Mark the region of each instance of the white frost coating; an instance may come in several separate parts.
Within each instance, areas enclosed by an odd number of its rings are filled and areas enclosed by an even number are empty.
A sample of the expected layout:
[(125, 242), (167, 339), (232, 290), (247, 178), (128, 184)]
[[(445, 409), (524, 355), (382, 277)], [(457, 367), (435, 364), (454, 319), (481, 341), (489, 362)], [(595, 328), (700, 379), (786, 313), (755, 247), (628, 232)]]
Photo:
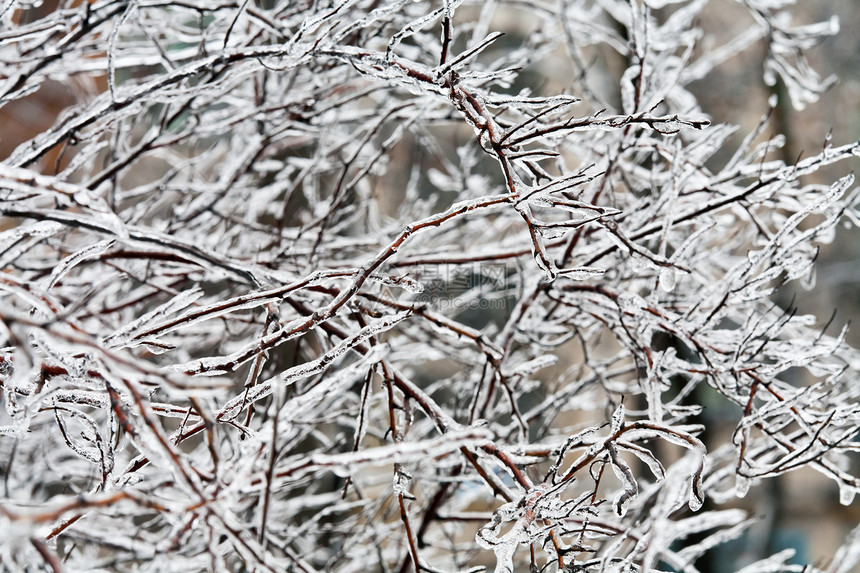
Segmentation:
[(754, 524), (755, 519), (747, 519), (746, 512), (739, 510), (725, 510), (721, 511), (715, 511), (709, 514), (698, 514), (694, 517), (683, 520), (674, 527), (677, 531), (679, 537), (684, 538), (689, 535), (706, 531), (702, 540), (678, 551), (678, 556), (685, 562), (695, 561), (698, 557), (714, 548), (740, 537), (748, 527)]
[(735, 478), (735, 495), (739, 498), (744, 498), (748, 493), (751, 486), (752, 480), (749, 478), (739, 473), (736, 473)]
[[(318, 372), (342, 356), (352, 348), (372, 337), (392, 328), (404, 320), (411, 316), (411, 311), (403, 311), (403, 312), (373, 321), (367, 326), (363, 328), (354, 336), (346, 339), (316, 360), (293, 367), (281, 374), (280, 379), (283, 384), (290, 384), (295, 380)], [(371, 359), (378, 361), (389, 351), (386, 346), (371, 354)]]
[(659, 9), (672, 4), (677, 4), (682, 2), (685, 0), (645, 0), (645, 2), (650, 8), (655, 9)]
[(560, 276), (577, 281), (582, 281), (602, 276), (606, 272), (605, 269), (586, 267), (577, 267), (579, 268), (559, 269), (557, 272)]
[[(806, 57), (837, 25), (809, 21), (805, 4), (783, 0), (548, 0), (536, 3), (485, 2), (455, 11), (460, 1), (202, 2), (145, 2), (130, 10), (105, 2), (12, 18), (12, 2), (0, 1), (3, 109), (26, 108), (59, 81), (69, 88), (68, 110), (28, 132), (0, 166), (0, 424), (4, 494), (1, 527), (18, 537), (0, 549), (10, 571), (57, 563), (79, 571), (97, 561), (146, 573), (161, 571), (394, 571), (415, 560), (427, 570), (461, 570), (464, 556), (500, 570), (684, 571), (749, 525), (740, 513), (719, 510), (751, 485), (734, 476), (738, 467), (757, 484), (802, 467), (839, 486), (843, 503), (855, 493), (860, 356), (841, 327), (773, 303), (775, 288), (812, 287), (817, 253), (844, 221), (858, 223), (859, 194), (849, 176), (832, 187), (823, 168), (848, 171), (860, 145), (822, 134), (823, 146), (798, 160), (786, 155), (774, 95), (770, 110), (738, 109), (737, 117), (766, 115), (748, 133), (733, 125), (709, 126), (711, 111), (695, 97), (727, 67), (747, 66), (753, 50), (765, 54), (767, 80), (784, 83), (794, 104), (808, 105), (829, 85), (827, 56), (815, 72)], [(733, 403), (736, 434), (710, 433), (706, 451), (692, 420), (719, 415)], [(853, 572), (860, 552), (856, 534), (830, 563), (828, 573)], [(740, 14), (712, 34), (704, 11), (726, 7)], [(777, 558), (758, 569), (800, 571)], [(822, 265), (818, 289), (840, 277)], [(116, 71), (103, 94), (95, 74)], [(71, 496), (58, 498), (56, 484), (69, 484)]]
[(119, 348), (131, 344), (135, 344), (134, 340), (135, 336), (156, 320), (165, 316), (179, 311), (197, 301), (204, 294), (201, 288), (193, 288), (182, 292), (161, 305), (106, 337), (103, 343), (110, 348)]
[(384, 285), (403, 289), (412, 294), (416, 294), (424, 292), (424, 286), (415, 280), (407, 276), (373, 276), (369, 278), (373, 281)]
[(737, 571), (737, 573), (772, 573), (795, 572), (800, 573), (804, 570), (804, 566), (794, 566), (786, 564), (795, 554), (795, 549), (785, 549), (767, 558), (748, 565)]
[(394, 473), (392, 486), (392, 490), (395, 495), (402, 495), (404, 494), (409, 495), (408, 489), (408, 485), (412, 480), (412, 476), (404, 471), (400, 470)]
[(625, 414), (625, 408), (623, 403), (620, 403), (615, 409), (612, 414), (611, 419), (611, 426), (610, 430), (613, 435), (619, 432), (623, 426), (624, 422)]
[(513, 563), (513, 558), (519, 544), (528, 542), (528, 535), (523, 524), (518, 521), (509, 532), (504, 535), (493, 548), (496, 558), (496, 566), (493, 573), (512, 573), (515, 571)]
[[(228, 420), (239, 414), (243, 406), (266, 398), (277, 389), (292, 384), (301, 379), (318, 373), (327, 367), (347, 350), (360, 341), (358, 337), (353, 337), (318, 359), (310, 362), (298, 365), (279, 375), (257, 385), (246, 393), (230, 400), (218, 413), (218, 418)], [(381, 361), (390, 351), (390, 347), (385, 343), (376, 345), (359, 360), (347, 369), (339, 371), (336, 375), (329, 377), (309, 391), (290, 400), (283, 406), (288, 418), (292, 415), (300, 415), (313, 405), (319, 404), (325, 396), (337, 391), (342, 385), (352, 382), (355, 377), (366, 371), (367, 367)], [(370, 327), (359, 335), (369, 339)], [(374, 333), (378, 333), (382, 330), (375, 330)]]
[[(309, 391), (290, 400), (284, 405), (283, 409), (287, 418), (300, 418), (303, 412), (307, 411), (314, 407), (328, 395), (336, 393), (341, 390), (345, 384), (352, 383), (355, 379), (366, 371), (367, 367), (377, 363), (387, 355), (390, 349), (385, 343), (377, 345), (359, 361), (348, 369), (339, 371), (336, 375), (328, 377), (315, 386)], [(294, 367), (280, 376), (281, 381), (269, 381), (260, 387), (273, 389), (282, 388), (294, 383), (298, 380), (320, 372), (332, 361), (342, 354), (342, 352), (329, 352), (320, 360)], [(254, 392), (248, 399), (261, 400), (265, 395), (259, 392)]]
[(698, 511), (703, 505), (705, 500), (705, 496), (702, 484), (703, 480), (704, 462), (705, 459), (703, 455), (698, 461), (698, 465), (693, 473), (691, 477), (690, 496), (688, 504), (690, 509), (693, 511)]
[[(514, 556), (519, 545), (529, 542), (528, 529), (531, 521), (515, 503), (508, 503), (498, 508), (494, 513), (492, 522), (488, 525), (481, 528), (476, 535), (476, 543), (483, 548), (493, 550), (496, 560), (495, 573), (514, 573), (515, 569), (514, 562)], [(506, 522), (516, 520), (505, 535), (499, 536), (502, 522)]]
[(656, 426), (643, 429), (637, 426), (632, 431), (625, 433), (625, 439), (629, 440), (643, 435), (654, 435), (689, 450), (683, 461), (689, 466), (690, 485), (689, 506), (691, 510), (696, 511), (704, 504), (705, 493), (703, 487), (703, 475), (705, 466), (707, 450), (702, 442), (681, 428), (661, 427)]
[(826, 573), (851, 573), (860, 561), (860, 526), (856, 526), (847, 536), (845, 542), (836, 553)]
[(0, 233), (0, 241), (5, 247), (25, 236), (38, 237), (48, 237), (57, 233), (63, 229), (63, 226), (59, 223), (51, 221), (39, 221), (34, 223), (25, 225), (18, 225), (11, 228)]
[[(547, 240), (553, 240), (558, 239), (564, 236), (569, 232), (569, 228), (563, 226), (555, 227), (542, 226), (537, 229), (542, 237)], [(561, 271), (559, 274), (563, 274)], [(589, 278), (586, 275), (585, 278)]]
[(623, 312), (631, 315), (635, 318), (641, 317), (644, 313), (644, 309), (647, 307), (647, 303), (639, 294), (625, 292), (619, 294), (617, 298), (618, 305)]
[(610, 457), (610, 464), (615, 475), (623, 483), (623, 491), (617, 494), (613, 503), (613, 508), (617, 517), (622, 517), (627, 514), (627, 509), (631, 501), (635, 499), (639, 492), (638, 484), (629, 465), (623, 459), (619, 454), (615, 445), (613, 442), (607, 442), (606, 447)]
[(115, 240), (109, 239), (97, 243), (84, 248), (68, 256), (55, 267), (47, 281), (45, 290), (49, 290), (76, 265), (88, 259), (97, 257), (105, 252), (114, 245)]
[(554, 355), (544, 355), (516, 366), (511, 372), (511, 374), (516, 375), (528, 376), (542, 369), (553, 365), (558, 361), (558, 357)]
[(488, 98), (488, 103), (495, 106), (502, 106), (506, 104), (511, 104), (515, 103), (522, 106), (527, 107), (543, 108), (553, 106), (559, 106), (575, 104), (580, 102), (580, 99), (572, 96), (562, 95), (557, 96), (543, 97), (500, 97)]
[(852, 503), (857, 492), (857, 488), (848, 484), (840, 483), (839, 488), (839, 501), (841, 505), (846, 506), (850, 506)]
[[(303, 461), (296, 464), (296, 470), (307, 471), (322, 468), (350, 468), (365, 465), (384, 465), (392, 462), (407, 463), (427, 458), (448, 454), (464, 446), (473, 448), (488, 443), (490, 435), (485, 429), (477, 428), (466, 428), (452, 431), (438, 438), (417, 441), (409, 443), (401, 443), (371, 448), (357, 452), (353, 452), (341, 454), (316, 454), (311, 457), (309, 467), (305, 470)], [(291, 466), (284, 466), (278, 470), (285, 473), (291, 470)]]
[(10, 437), (16, 439), (20, 439), (25, 437), (28, 431), (27, 425), (21, 424), (16, 424), (14, 425), (6, 425), (0, 426), (0, 435)]
[[(0, 245), (2, 245), (2, 250), (0, 250), (0, 266), (5, 267), (30, 248), (33, 242), (37, 239), (45, 238), (54, 235), (63, 229), (62, 225), (51, 221), (40, 221), (29, 225), (17, 226), (0, 234)], [(31, 240), (25, 240), (28, 236)]]
[(660, 272), (660, 286), (663, 291), (667, 292), (671, 292), (675, 289), (676, 281), (676, 269), (669, 267), (663, 267)]
[(619, 442), (616, 446), (621, 450), (632, 453), (641, 461), (646, 464), (654, 477), (659, 481), (665, 479), (666, 475), (666, 471), (659, 459), (655, 455), (645, 448)]

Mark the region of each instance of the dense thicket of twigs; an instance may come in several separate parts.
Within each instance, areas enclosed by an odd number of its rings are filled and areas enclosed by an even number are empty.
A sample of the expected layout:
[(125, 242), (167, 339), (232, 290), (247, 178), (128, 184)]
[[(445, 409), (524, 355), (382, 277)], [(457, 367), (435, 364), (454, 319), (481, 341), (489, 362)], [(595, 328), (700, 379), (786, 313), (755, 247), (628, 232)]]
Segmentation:
[[(836, 484), (846, 505), (860, 488), (851, 464), (860, 425), (858, 356), (826, 322), (773, 304), (771, 295), (788, 280), (814, 286), (817, 245), (832, 240), (836, 224), (857, 222), (853, 176), (825, 186), (810, 178), (820, 167), (860, 155), (860, 145), (830, 143), (788, 165), (778, 158), (782, 136), (769, 137), (767, 108), (759, 128), (729, 147), (735, 126), (712, 124), (687, 87), (753, 46), (768, 46), (763, 79), (780, 85), (797, 108), (812, 103), (829, 84), (807, 66), (803, 52), (837, 29), (835, 22), (802, 26), (791, 20), (785, 0), (744, 0), (752, 25), (736, 38), (706, 38), (696, 22), (708, 0), (295, 1), (72, 1), (38, 14), (25, 1), (5, 0), (0, 8), (0, 105), (33, 100), (44, 82), (63, 82), (80, 102), (0, 163), (0, 381), (2, 385), (0, 559), (5, 570), (170, 571), (528, 571), (695, 571), (699, 556), (743, 531), (750, 516), (721, 506), (763, 480), (809, 466)], [(854, 533), (836, 556), (812, 569), (846, 573), (859, 561), (860, 541)], [(703, 427), (705, 403), (735, 405), (726, 435)], [(744, 571), (799, 571), (788, 553), (770, 558)]]

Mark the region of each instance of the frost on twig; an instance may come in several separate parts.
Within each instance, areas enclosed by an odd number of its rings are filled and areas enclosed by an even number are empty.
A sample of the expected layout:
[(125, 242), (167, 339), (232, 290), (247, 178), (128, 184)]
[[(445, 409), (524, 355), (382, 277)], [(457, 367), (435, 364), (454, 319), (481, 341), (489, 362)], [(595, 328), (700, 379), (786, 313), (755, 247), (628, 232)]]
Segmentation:
[[(0, 5), (0, 106), (35, 106), (47, 85), (65, 84), (77, 102), (21, 141), (0, 164), (0, 496), (0, 563), (11, 570), (196, 571), (611, 571), (696, 570), (697, 560), (744, 533), (753, 516), (721, 505), (778, 476), (810, 467), (849, 505), (860, 488), (856, 473), (859, 355), (844, 343), (845, 332), (772, 301), (791, 280), (812, 288), (819, 245), (832, 241), (837, 224), (858, 221), (855, 179), (816, 180), (821, 168), (860, 157), (860, 143), (830, 144), (791, 165), (776, 154), (785, 137), (768, 134), (768, 116), (733, 148), (734, 125), (715, 125), (689, 86), (755, 45), (765, 50), (764, 81), (782, 81), (795, 107), (810, 105), (833, 83), (811, 70), (804, 53), (838, 28), (836, 22), (801, 24), (791, 19), (787, 1), (743, 0), (750, 19), (732, 38), (705, 38), (699, 23), (708, 0), (582, 1), (50, 2), (50, 11), (12, 0)], [(746, 571), (799, 570), (787, 553), (757, 555)], [(856, 530), (825, 571), (845, 573), (859, 560)], [(731, 412), (716, 423), (704, 407), (717, 404)]]

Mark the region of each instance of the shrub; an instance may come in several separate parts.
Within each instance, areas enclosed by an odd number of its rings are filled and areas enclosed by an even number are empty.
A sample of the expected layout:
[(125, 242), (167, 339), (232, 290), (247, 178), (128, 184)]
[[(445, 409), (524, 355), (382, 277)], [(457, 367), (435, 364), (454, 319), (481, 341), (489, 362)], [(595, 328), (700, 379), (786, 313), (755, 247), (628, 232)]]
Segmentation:
[[(705, 571), (706, 557), (753, 522), (737, 500), (758, 484), (809, 467), (837, 485), (841, 503), (849, 504), (860, 486), (849, 455), (858, 449), (858, 354), (844, 343), (844, 331), (773, 301), (787, 282), (814, 286), (817, 246), (831, 241), (839, 221), (858, 222), (852, 175), (827, 185), (813, 177), (822, 167), (860, 155), (860, 143), (833, 145), (790, 162), (779, 153), (786, 139), (769, 131), (769, 116), (783, 104), (810, 105), (832, 82), (812, 72), (803, 53), (835, 29), (835, 22), (793, 26), (784, 0), (742, 0), (752, 25), (727, 38), (704, 32), (699, 20), (707, 0), (435, 2), (348, 0), (341, 2), (117, 2), (105, 0), (42, 9), (2, 3), (2, 104), (19, 114), (61, 85), (76, 103), (24, 141), (0, 164), (0, 369), (2, 373), (3, 565), (9, 570), (172, 571), (524, 571)], [(767, 47), (763, 76), (774, 92), (757, 127), (735, 139), (736, 125), (713, 125), (690, 89), (723, 65), (748, 62), (751, 46)], [(832, 561), (805, 570), (849, 571), (858, 561), (857, 529)], [(767, 557), (743, 571), (801, 571), (788, 551)]]

